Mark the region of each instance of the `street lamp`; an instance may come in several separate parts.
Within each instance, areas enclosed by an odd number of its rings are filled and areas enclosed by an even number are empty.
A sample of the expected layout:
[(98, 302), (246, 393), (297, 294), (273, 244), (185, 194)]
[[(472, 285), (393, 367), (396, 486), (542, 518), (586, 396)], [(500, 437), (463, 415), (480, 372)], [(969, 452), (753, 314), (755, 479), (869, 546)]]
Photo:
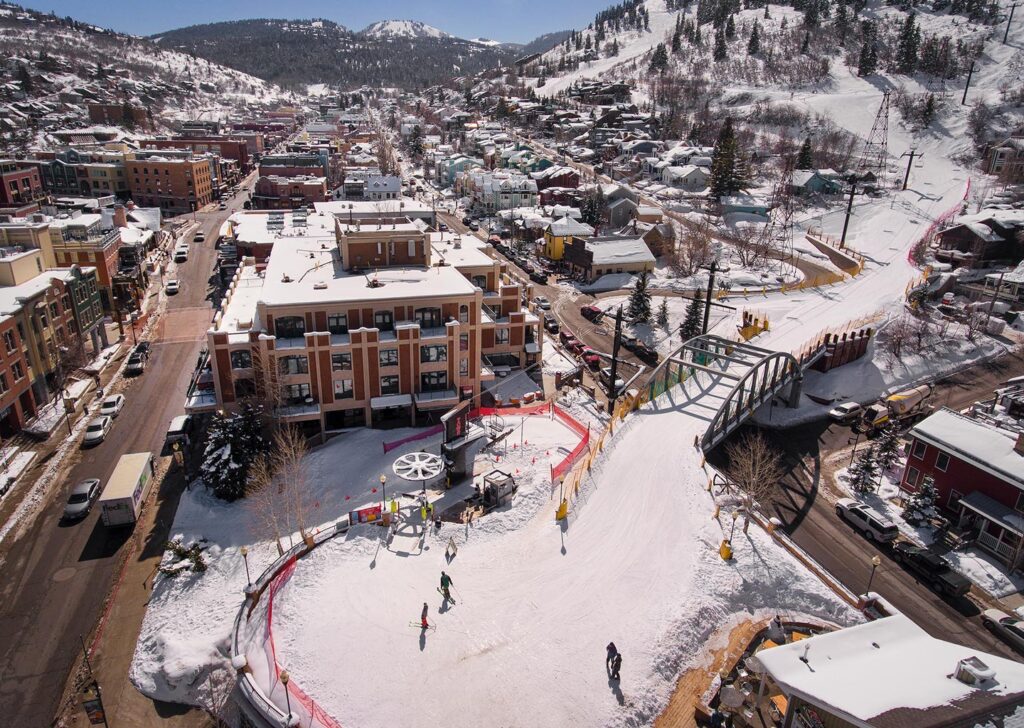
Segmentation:
[(385, 508), (386, 496), (386, 481), (387, 479), (385, 474), (381, 474), (379, 478), (381, 486), (382, 493), (381, 497), (382, 507), (382, 512)]
[(248, 548), (244, 545), (239, 549), (244, 561), (247, 579), (247, 585), (250, 586), (252, 584), (248, 565), (247, 560)]
[(734, 534), (736, 522), (740, 514), (738, 510), (733, 510), (731, 514), (732, 523), (729, 540), (731, 542)]
[(290, 707), (290, 698), (288, 688), (287, 688), (290, 677), (286, 670), (282, 670), (279, 676), (282, 683), (285, 689), (287, 711), (286, 724), (291, 726), (292, 718), (292, 713)]
[(881, 563), (881, 559), (878, 555), (872, 556), (871, 563), (872, 567), (865, 595), (869, 594), (871, 590), (872, 583), (876, 570)]

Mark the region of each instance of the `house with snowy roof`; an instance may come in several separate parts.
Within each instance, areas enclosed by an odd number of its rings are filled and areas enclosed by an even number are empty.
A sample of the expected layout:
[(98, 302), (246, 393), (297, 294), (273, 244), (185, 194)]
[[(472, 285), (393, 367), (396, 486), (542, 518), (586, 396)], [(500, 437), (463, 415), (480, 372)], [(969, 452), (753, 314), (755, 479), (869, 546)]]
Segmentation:
[(1024, 210), (990, 210), (958, 218), (955, 224), (937, 234), (938, 249), (935, 254), (937, 259), (947, 261), (959, 266), (974, 267), (999, 262), (1012, 265), (1024, 259), (1024, 240), (1020, 239), (1024, 231)]
[(793, 193), (800, 195), (813, 194), (832, 195), (841, 193), (843, 188), (842, 180), (837, 173), (830, 169), (820, 170), (795, 170), (792, 175), (790, 188)]
[(883, 618), (761, 650), (749, 660), (758, 674), (758, 693), (782, 712), (781, 726), (817, 726), (833, 728), (922, 728), (1020, 725), (1024, 715), (1024, 664), (1019, 662), (933, 637), (908, 617), (897, 612)]
[(667, 166), (661, 170), (661, 181), (667, 185), (692, 191), (699, 191), (707, 188), (710, 177), (709, 171), (705, 168), (690, 164), (682, 166)]
[(769, 214), (770, 208), (768, 203), (760, 199), (748, 194), (738, 194), (730, 196), (724, 196), (720, 197), (721, 213), (724, 215), (732, 213), (743, 213), (761, 216), (767, 218)]
[(1008, 183), (1019, 183), (1024, 181), (1024, 129), (990, 148), (986, 160), (986, 170), (989, 174), (998, 175), (1001, 180)]
[(564, 216), (550, 223), (544, 230), (544, 256), (552, 260), (562, 260), (564, 256), (564, 245), (573, 237), (586, 238), (594, 235), (594, 228), (583, 222)]
[(653, 271), (656, 259), (642, 237), (611, 235), (586, 239), (574, 237), (567, 241), (564, 248), (564, 259), (567, 263), (572, 274), (582, 276), (587, 282), (591, 282), (603, 275), (617, 273), (629, 273), (634, 274)]
[(991, 419), (975, 418), (943, 408), (911, 428), (907, 460), (901, 480), (901, 488), (915, 493), (928, 476), (932, 479), (938, 493), (937, 506), (952, 517), (959, 527), (970, 532), (978, 546), (1014, 569), (1024, 562), (1024, 434), (1022, 426), (1006, 426)]

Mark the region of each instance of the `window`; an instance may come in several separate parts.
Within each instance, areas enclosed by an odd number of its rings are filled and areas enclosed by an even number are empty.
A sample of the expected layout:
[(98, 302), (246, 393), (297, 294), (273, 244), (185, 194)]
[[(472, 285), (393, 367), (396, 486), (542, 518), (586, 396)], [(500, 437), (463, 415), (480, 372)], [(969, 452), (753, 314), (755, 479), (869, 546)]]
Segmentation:
[(0, 394), (6, 393), (9, 388), (7, 380), (6, 374), (0, 372)]
[(508, 328), (500, 328), (495, 330), (495, 340), (498, 345), (504, 344), (508, 344), (510, 339), (510, 334)]
[(483, 290), (486, 290), (487, 282), (486, 275), (473, 275), (471, 281), (473, 285)]
[(336, 380), (334, 383), (334, 393), (335, 399), (343, 399), (354, 398), (353, 389), (351, 380)]
[(438, 308), (421, 308), (415, 310), (415, 319), (419, 324), (421, 328), (436, 328), (443, 325), (441, 310)]
[(936, 469), (943, 472), (947, 471), (950, 460), (950, 457), (945, 453), (939, 452), (936, 458), (935, 465)]
[(292, 316), (288, 317), (281, 317), (275, 321), (275, 334), (277, 338), (287, 339), (292, 338), (300, 338), (304, 336), (305, 330), (305, 320), (301, 317)]
[(3, 333), (3, 337), (7, 352), (9, 353), (13, 352), (16, 348), (16, 339), (13, 331), (7, 331)]
[(285, 375), (304, 374), (308, 373), (308, 361), (306, 356), (296, 355), (278, 358), (279, 372)]
[(915, 441), (913, 448), (913, 456), (917, 459), (922, 460), (927, 450), (927, 446), (925, 442), (919, 441)]
[(430, 346), (421, 346), (420, 351), (420, 359), (421, 363), (430, 362), (443, 362), (447, 361), (447, 346), (443, 345), (434, 345)]
[(460, 376), (466, 377), (469, 376), (469, 359), (461, 359), (460, 361), (459, 370)]
[(390, 395), (399, 393), (399, 376), (384, 376), (380, 378), (381, 395)]
[(1024, 512), (1024, 493), (1019, 493), (1015, 505), (1015, 509), (1019, 512)]
[(909, 467), (907, 473), (906, 482), (908, 485), (915, 486), (918, 484), (920, 473), (917, 468)]
[(459, 310), (459, 322), (464, 324), (469, 323), (469, 307), (466, 305), (460, 305)]
[(11, 370), (15, 381), (19, 381), (25, 376), (23, 367), (20, 362), (16, 362), (12, 365)]
[(382, 331), (392, 331), (394, 326), (393, 311), (379, 311), (374, 313), (374, 323), (376, 328)]
[(230, 352), (231, 364), (232, 369), (246, 369), (252, 367), (252, 358), (251, 351), (239, 350)]
[(460, 351), (465, 352), (469, 350), (469, 334), (461, 334), (459, 340), (459, 345)]
[(955, 490), (951, 490), (948, 500), (948, 508), (951, 510), (955, 510), (959, 502), (962, 498), (963, 494)]
[(55, 302), (51, 302), (49, 305), (50, 316), (54, 319), (58, 318), (59, 314), (59, 308)]
[(328, 316), (328, 328), (330, 333), (334, 335), (348, 334), (347, 319), (347, 315), (343, 314), (336, 314)]
[(347, 370), (352, 370), (352, 357), (351, 353), (338, 353), (336, 354), (332, 354), (332, 371)]
[(430, 372), (421, 374), (421, 392), (436, 392), (443, 391), (448, 389), (447, 376), (447, 372)]
[(379, 352), (379, 367), (398, 366), (398, 349), (381, 349)]
[(285, 385), (283, 394), (286, 404), (292, 405), (305, 403), (310, 397), (310, 386), (307, 382), (302, 384), (297, 384)]

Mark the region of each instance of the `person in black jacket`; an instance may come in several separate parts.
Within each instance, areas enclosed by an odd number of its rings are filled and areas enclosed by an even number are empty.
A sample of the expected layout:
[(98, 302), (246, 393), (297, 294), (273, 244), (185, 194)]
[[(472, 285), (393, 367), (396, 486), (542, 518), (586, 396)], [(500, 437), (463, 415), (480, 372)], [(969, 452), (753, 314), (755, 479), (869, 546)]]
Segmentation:
[(611, 670), (611, 677), (615, 680), (619, 680), (620, 678), (619, 672), (621, 667), (622, 661), (621, 653), (616, 652), (616, 653), (612, 661)]
[(606, 648), (607, 653), (606, 658), (606, 670), (610, 675), (613, 662), (618, 652), (614, 642), (610, 642)]

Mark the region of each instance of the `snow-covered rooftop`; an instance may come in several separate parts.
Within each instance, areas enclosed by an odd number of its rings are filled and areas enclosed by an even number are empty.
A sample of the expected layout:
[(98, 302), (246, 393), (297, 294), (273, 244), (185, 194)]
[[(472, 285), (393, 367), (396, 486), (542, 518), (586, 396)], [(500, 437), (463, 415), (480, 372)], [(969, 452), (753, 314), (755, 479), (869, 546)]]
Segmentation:
[(549, 230), (552, 235), (559, 236), (575, 235), (580, 236), (590, 236), (594, 234), (594, 228), (587, 224), (568, 217), (562, 217), (561, 219), (553, 221), (549, 226)]
[(328, 214), (320, 213), (306, 215), (289, 212), (275, 215), (265, 212), (238, 212), (231, 216), (236, 240), (242, 243), (255, 244), (271, 244), (282, 238), (308, 238), (311, 244), (329, 240), (332, 246), (335, 239), (334, 226), (334, 217)]
[(623, 238), (617, 237), (590, 238), (586, 243), (586, 249), (593, 253), (592, 265), (597, 266), (601, 265), (648, 262), (654, 265), (655, 257), (642, 238), (638, 237)]
[(432, 251), (431, 259), (435, 264), (439, 262), (438, 257), (443, 258), (446, 264), (460, 268), (491, 266), (497, 261), (484, 251), (488, 244), (473, 235), (462, 235), (450, 233), (431, 233), (429, 237)]
[[(950, 706), (951, 717), (968, 703), (997, 704), (1015, 695), (1024, 700), (1024, 664), (932, 637), (904, 614), (896, 615), (758, 652), (757, 658), (774, 680), (791, 695), (798, 695), (860, 725), (865, 721), (874, 726), (930, 725), (920, 713), (910, 714), (910, 710), (918, 711)], [(959, 660), (978, 656), (995, 674), (994, 678), (971, 687), (955, 677)], [(913, 714), (919, 722), (905, 722)]]
[(1024, 490), (1024, 455), (1015, 451), (1015, 434), (970, 418), (948, 409), (943, 409), (936, 412), (912, 428), (911, 435), (923, 441), (933, 445), (968, 463)]

